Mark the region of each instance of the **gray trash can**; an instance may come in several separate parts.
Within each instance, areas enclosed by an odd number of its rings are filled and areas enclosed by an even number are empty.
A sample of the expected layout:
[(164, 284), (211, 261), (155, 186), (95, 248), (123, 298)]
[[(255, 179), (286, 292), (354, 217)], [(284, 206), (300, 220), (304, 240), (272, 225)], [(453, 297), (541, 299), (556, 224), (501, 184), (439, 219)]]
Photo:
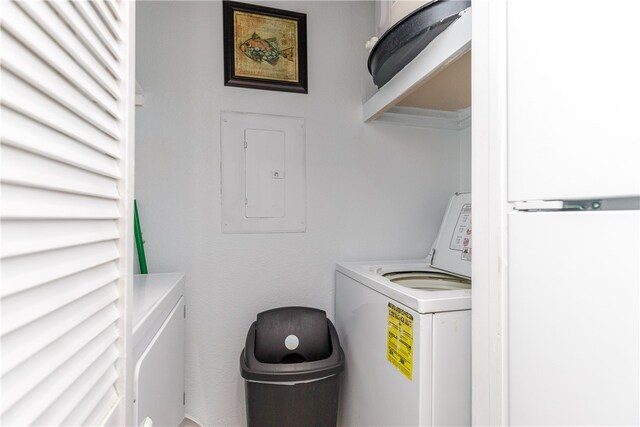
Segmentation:
[(259, 313), (248, 331), (245, 347), (240, 356), (241, 375), (245, 380), (245, 390), (247, 421), (249, 426), (335, 426), (337, 422), (338, 397), (339, 389), (338, 374), (344, 370), (344, 355), (334, 326), (324, 311), (306, 307), (282, 307)]

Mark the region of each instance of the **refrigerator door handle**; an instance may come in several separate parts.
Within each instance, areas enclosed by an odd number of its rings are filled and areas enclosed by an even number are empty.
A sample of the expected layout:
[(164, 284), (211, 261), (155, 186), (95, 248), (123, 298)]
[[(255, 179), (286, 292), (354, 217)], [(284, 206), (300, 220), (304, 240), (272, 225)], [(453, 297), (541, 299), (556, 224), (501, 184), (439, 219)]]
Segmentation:
[(570, 211), (585, 211), (640, 210), (640, 197), (626, 197), (624, 198), (609, 198), (586, 200), (535, 200), (519, 201), (511, 203), (514, 211), (533, 212), (547, 212)]
[(602, 209), (602, 200), (586, 200), (574, 201), (552, 200), (532, 200), (530, 201), (522, 201), (513, 203), (514, 210), (521, 211), (533, 211), (538, 212), (543, 211), (577, 211), (600, 210)]

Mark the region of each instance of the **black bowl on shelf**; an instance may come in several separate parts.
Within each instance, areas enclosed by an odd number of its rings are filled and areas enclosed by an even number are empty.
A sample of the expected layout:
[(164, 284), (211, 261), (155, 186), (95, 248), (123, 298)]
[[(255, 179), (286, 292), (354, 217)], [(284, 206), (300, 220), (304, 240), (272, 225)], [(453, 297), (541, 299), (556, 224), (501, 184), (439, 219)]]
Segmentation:
[(417, 9), (387, 30), (381, 37), (370, 52), (368, 60), (368, 67), (375, 83), (379, 88), (383, 86), (418, 55), (440, 34), (459, 17), (460, 13), (471, 6), (471, 0), (436, 0)]

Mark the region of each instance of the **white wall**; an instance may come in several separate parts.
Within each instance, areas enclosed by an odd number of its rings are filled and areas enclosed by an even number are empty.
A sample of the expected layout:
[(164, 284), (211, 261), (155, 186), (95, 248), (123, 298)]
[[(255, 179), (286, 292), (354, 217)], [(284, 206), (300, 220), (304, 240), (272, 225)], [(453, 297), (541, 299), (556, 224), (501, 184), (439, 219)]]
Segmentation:
[[(274, 2), (269, 5), (308, 13), (309, 95), (223, 87), (222, 6), (217, 2), (142, 2), (138, 3), (137, 44), (137, 79), (145, 90), (145, 106), (137, 110), (136, 192), (146, 244), (150, 272), (183, 271), (187, 273), (187, 299), (186, 374), (187, 412), (206, 425), (237, 425), (245, 423), (243, 386), (237, 361), (249, 326), (258, 311), (284, 305), (308, 305), (323, 308), (333, 317), (334, 265), (339, 260), (423, 258), (435, 236), (449, 197), (459, 188), (460, 140), (457, 132), (361, 123), (361, 100), (365, 92), (366, 52), (362, 44), (372, 35), (373, 7), (370, 2)], [(220, 234), (219, 114), (225, 110), (301, 116), (307, 120), (307, 232), (299, 234)]]
[(460, 174), (459, 177), (459, 192), (471, 192), (471, 164), (472, 160), (471, 155), (472, 151), (471, 140), (471, 126), (469, 126), (460, 130), (459, 135), (460, 152), (459, 165)]

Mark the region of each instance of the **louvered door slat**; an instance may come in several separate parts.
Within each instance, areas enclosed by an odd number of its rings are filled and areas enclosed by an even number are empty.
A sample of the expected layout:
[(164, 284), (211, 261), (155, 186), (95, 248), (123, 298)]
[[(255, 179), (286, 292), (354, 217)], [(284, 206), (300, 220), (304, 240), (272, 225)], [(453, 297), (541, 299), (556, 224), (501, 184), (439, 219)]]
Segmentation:
[(0, 140), (3, 144), (13, 146), (47, 158), (72, 165), (97, 174), (117, 179), (121, 176), (117, 160), (98, 151), (66, 135), (48, 127), (40, 125), (31, 119), (8, 108), (2, 107), (0, 111), (0, 116), (3, 120), (3, 127), (0, 136)]
[(117, 219), (120, 215), (117, 201), (101, 198), (84, 196), (61, 192), (56, 192), (34, 188), (5, 184), (1, 196), (3, 206), (2, 219)]
[(119, 61), (121, 58), (117, 42), (108, 30), (106, 26), (101, 20), (97, 13), (88, 0), (77, 0), (72, 3), (90, 26), (100, 41), (107, 49), (114, 58)]
[[(107, 263), (95, 268), (72, 275), (11, 296), (6, 298), (7, 304), (6, 321), (1, 325), (0, 335), (6, 335), (42, 318), (105, 286), (112, 284), (118, 279), (118, 271), (115, 263)], [(29, 310), (24, 310), (24, 304), (34, 304)]]
[(3, 172), (3, 182), (18, 185), (51, 190), (115, 200), (119, 198), (116, 186), (116, 180), (89, 172), (82, 169), (11, 147), (4, 147), (3, 156), (0, 162)]
[(2, 31), (3, 66), (56, 101), (104, 132), (114, 138), (119, 138), (119, 123), (116, 117), (115, 102), (104, 94), (101, 99), (111, 101), (111, 114), (105, 110), (106, 105), (99, 105), (92, 99), (87, 96), (86, 92), (82, 92), (74, 85), (70, 83), (68, 73), (51, 73), (51, 66), (24, 46), (13, 37)]
[[(1, 103), (35, 119), (90, 146), (115, 157), (119, 156), (117, 141), (81, 118), (12, 73), (3, 69), (3, 73), (1, 82), (3, 90), (0, 96)], [(55, 115), (57, 120), (52, 122), (50, 118)]]
[(93, 426), (98, 425), (101, 418), (101, 414), (108, 413), (117, 403), (118, 396), (113, 387), (110, 387), (109, 389), (102, 399), (98, 402), (89, 415), (82, 423), (79, 424), (67, 423), (64, 424), (69, 426), (80, 425)]
[[(119, 66), (120, 55), (114, 55), (99, 40), (100, 30), (93, 28), (89, 22), (82, 18), (86, 25), (79, 24), (80, 26), (76, 28), (68, 23), (64, 15), (59, 13), (59, 9), (64, 10), (62, 1), (29, 0), (18, 2), (22, 8), (58, 42), (73, 57), (80, 63), (90, 61), (92, 65), (95, 58), (109, 73), (99, 75), (105, 78), (108, 82), (117, 81), (121, 79), (121, 70)], [(119, 100), (121, 93), (116, 87), (112, 95)], [(94, 37), (98, 40), (97, 46), (92, 43)], [(73, 5), (77, 0), (66, 0)], [(78, 11), (75, 15), (82, 17), (82, 14)]]
[(49, 4), (61, 17), (64, 21), (76, 34), (82, 42), (96, 58), (115, 78), (119, 80), (120, 76), (117, 62), (91, 29), (87, 23), (77, 10), (68, 0), (58, 0)]
[[(76, 402), (82, 401), (84, 407), (89, 407), (94, 403), (86, 399), (86, 396), (93, 386), (98, 384), (102, 378), (108, 373), (111, 378), (111, 384), (112, 386), (117, 378), (117, 373), (114, 364), (119, 356), (113, 347), (113, 343), (117, 338), (117, 336), (111, 336), (109, 341), (105, 341), (103, 345), (106, 349), (97, 359), (93, 360), (94, 354), (88, 355), (83, 362), (93, 362), (89, 364), (75, 365), (75, 372), (68, 376), (78, 378), (73, 382), (68, 381), (62, 384), (67, 388), (59, 387), (60, 397), (54, 401), (48, 400), (42, 403), (49, 404), (46, 410), (35, 420), (34, 424), (39, 425), (60, 425), (73, 409)], [(62, 376), (60, 377), (66, 379), (66, 377)], [(97, 346), (94, 350), (98, 350)]]
[(68, 426), (74, 426), (81, 425), (102, 402), (101, 402), (106, 396), (108, 399), (108, 404), (111, 405), (117, 400), (117, 395), (108, 393), (117, 378), (117, 374), (116, 370), (112, 368), (107, 371), (95, 384), (91, 389), (85, 388), (82, 391), (86, 404), (73, 407), (69, 404), (64, 414), (60, 414), (61, 424)]
[(108, 337), (108, 341), (100, 342), (99, 345), (86, 347), (69, 360), (63, 369), (56, 371), (37, 387), (29, 393), (28, 399), (22, 399), (15, 405), (6, 411), (4, 421), (9, 425), (56, 425), (37, 420), (47, 414), (44, 412), (55, 403), (57, 399), (65, 397), (65, 391), (77, 380), (85, 375), (95, 375), (99, 369), (104, 373), (107, 369), (111, 369), (118, 356), (116, 349), (112, 345), (117, 337)]
[(3, 1), (0, 19), (0, 261), (0, 391), (0, 425), (128, 425), (126, 357), (131, 351), (131, 318), (125, 311), (130, 294), (132, 246), (132, 176), (134, 87), (133, 30), (134, 3), (108, 3), (103, 0)]
[[(2, 260), (2, 277), (3, 285), (0, 289), (3, 298), (10, 295), (83, 271), (99, 266), (107, 262), (116, 260), (120, 256), (114, 241), (107, 241), (93, 244), (77, 246), (51, 252), (30, 254), (28, 256), (14, 257)], [(2, 240), (6, 242), (4, 234)]]
[(111, 13), (114, 19), (119, 22), (122, 20), (118, 5), (113, 2), (115, 1), (111, 0), (104, 0), (105, 3), (107, 7)]
[[(71, 58), (108, 93), (117, 101), (120, 97), (116, 78), (111, 74), (106, 69), (77, 37), (59, 18), (53, 11), (50, 6), (38, 0), (25, 2), (20, 2), (20, 8), (10, 2), (4, 7), (2, 25), (24, 43), (40, 52), (48, 52), (50, 48), (54, 58), (70, 69), (76, 68), (66, 58)], [(58, 53), (66, 51), (66, 55)]]
[[(117, 85), (108, 74), (102, 70), (102, 66), (93, 60), (91, 66), (78, 63), (74, 57), (68, 53), (43, 30), (36, 24), (20, 9), (15, 6), (10, 10), (8, 18), (3, 21), (3, 33), (10, 34), (13, 39), (22, 46), (33, 53), (27, 56), (36, 56), (49, 67), (53, 68), (85, 93), (94, 102), (114, 117), (119, 119), (117, 102), (113, 94)], [(7, 62), (10, 58), (5, 54), (2, 59)], [(78, 43), (75, 49), (85, 49)], [(28, 31), (28, 36), (25, 36), (24, 30)], [(14, 55), (18, 59), (22, 58), (18, 55)], [(65, 27), (65, 31), (71, 31)], [(60, 21), (61, 26), (65, 25)], [(22, 31), (18, 30), (22, 26)]]
[(104, 1), (100, 0), (96, 0), (90, 2), (98, 14), (101, 20), (106, 26), (113, 37), (118, 41), (122, 40), (119, 27), (119, 23), (115, 19), (115, 18), (108, 9)]
[[(97, 290), (52, 313), (33, 322), (16, 331), (3, 336), (3, 347), (1, 351), (3, 359), (2, 374), (6, 373), (44, 348), (89, 318), (98, 311), (111, 304), (116, 300), (118, 296), (113, 287), (105, 287)], [(26, 336), (30, 337), (27, 343), (23, 340)]]
[(42, 220), (38, 221), (27, 220), (6, 221), (2, 230), (5, 239), (13, 241), (17, 244), (0, 248), (0, 257), (4, 258), (30, 254), (64, 248), (117, 239), (119, 234), (116, 224), (110, 220), (87, 220), (81, 221), (71, 220)]
[(89, 346), (101, 336), (117, 337), (117, 329), (113, 323), (117, 318), (117, 313), (114, 307), (107, 307), (46, 348), (46, 352), (41, 352), (9, 372), (5, 376), (5, 381), (15, 392), (9, 396), (5, 396), (2, 403), (3, 412), (7, 410), (25, 397), (40, 384), (84, 348)]

